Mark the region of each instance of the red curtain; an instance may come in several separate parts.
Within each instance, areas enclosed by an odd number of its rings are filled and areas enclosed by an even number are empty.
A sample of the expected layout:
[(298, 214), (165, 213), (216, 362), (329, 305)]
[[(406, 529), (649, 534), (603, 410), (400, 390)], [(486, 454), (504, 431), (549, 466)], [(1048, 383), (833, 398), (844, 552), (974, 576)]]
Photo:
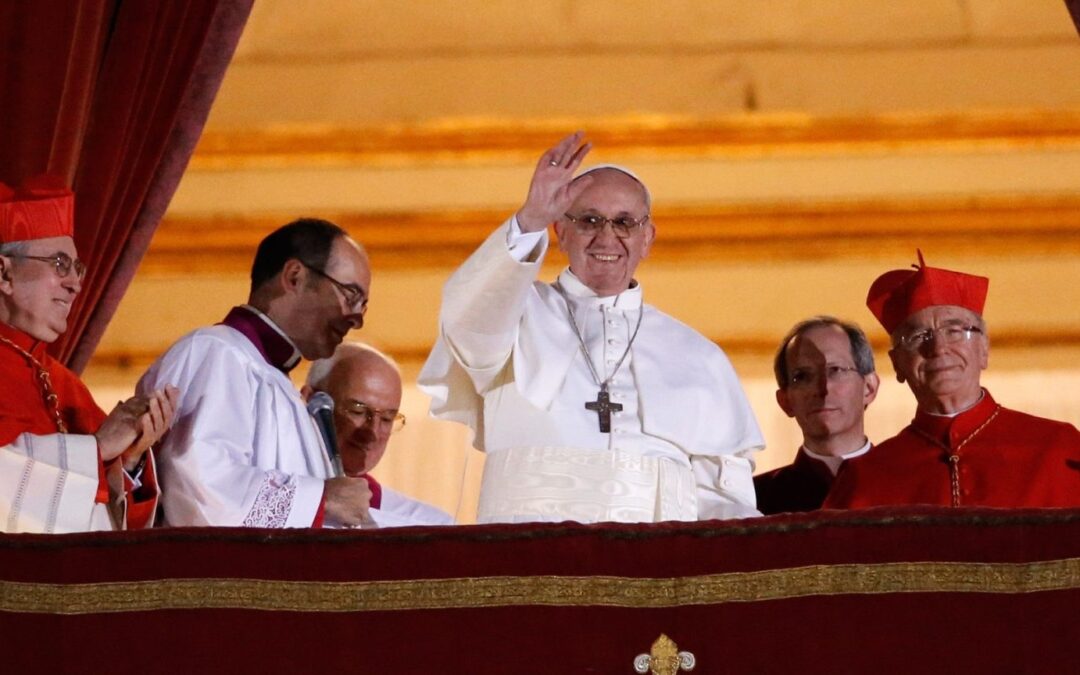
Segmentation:
[(66, 178), (76, 193), (76, 246), (89, 269), (82, 294), (71, 312), (67, 333), (50, 348), (53, 354), (78, 372), (87, 364), (133, 275), (185, 169), (254, 0), (84, 0), (37, 0), (0, 3), (0, 180), (12, 184), (45, 171)]

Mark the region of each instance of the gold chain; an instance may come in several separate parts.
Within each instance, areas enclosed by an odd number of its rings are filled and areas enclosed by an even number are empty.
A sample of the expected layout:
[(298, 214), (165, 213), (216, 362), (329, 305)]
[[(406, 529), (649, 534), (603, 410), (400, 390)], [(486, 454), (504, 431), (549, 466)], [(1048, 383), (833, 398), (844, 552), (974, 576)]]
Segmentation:
[(51, 377), (42, 364), (28, 352), (1, 335), (0, 342), (9, 346), (26, 359), (36, 370), (36, 375), (40, 382), (44, 400), (47, 410), (53, 414), (58, 433), (67, 433), (67, 429), (60, 412), (58, 397), (52, 388)]
[(913, 432), (934, 444), (944, 449), (949, 453), (948, 458), (950, 472), (951, 494), (951, 506), (960, 507), (960, 497), (959, 464), (961, 460), (959, 451), (997, 417), (1001, 409), (1000, 403), (989, 418), (959, 443), (953, 450), (937, 439), (915, 427), (911, 427)]

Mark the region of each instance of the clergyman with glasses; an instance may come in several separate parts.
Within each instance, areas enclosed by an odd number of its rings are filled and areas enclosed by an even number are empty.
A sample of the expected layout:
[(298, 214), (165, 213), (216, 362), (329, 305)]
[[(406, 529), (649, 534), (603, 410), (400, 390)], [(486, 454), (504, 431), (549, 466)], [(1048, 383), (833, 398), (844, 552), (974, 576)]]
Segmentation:
[(65, 330), (73, 301), (82, 290), (86, 267), (78, 256), (74, 240), (74, 194), (58, 178), (43, 176), (26, 180), (16, 190), (0, 183), (0, 474), (0, 531), (53, 533), (149, 527), (152, 523), (159, 495), (153, 458), (147, 450), (171, 424), (177, 391), (167, 384), (119, 404), (106, 416), (78, 376), (45, 351)]
[(160, 462), (165, 524), (176, 526), (242, 526), (265, 527), (373, 526), (369, 513), (370, 489), (364, 478), (334, 475), (332, 462), (306, 405), (287, 374), (303, 359), (329, 358), (348, 332), (362, 327), (372, 282), (366, 251), (338, 226), (324, 220), (303, 217), (276, 230), (261, 241), (251, 268), (251, 285), (247, 303), (233, 308), (219, 324), (195, 330), (179, 340), (147, 370), (138, 384), (139, 391), (151, 390), (172, 381), (182, 388), (175, 422), (156, 453)]
[(989, 338), (982, 314), (989, 284), (988, 278), (926, 265), (920, 251), (916, 268), (890, 271), (877, 278), (868, 292), (867, 305), (891, 337), (889, 353), (898, 381), (908, 384), (916, 400), (916, 415), (908, 426), (864, 456), (847, 463), (825, 503), (826, 508), (858, 508), (882, 505), (918, 504), (1012, 508), (1080, 506), (1080, 432), (1070, 424), (1029, 415), (1001, 406), (980, 383), (981, 373), (988, 366)]
[(307, 399), (317, 392), (326, 392), (334, 402), (334, 427), (345, 475), (359, 477), (367, 481), (371, 490), (370, 515), (379, 527), (418, 525), (450, 525), (455, 522), (448, 513), (381, 484), (371, 473), (383, 458), (392, 434), (405, 426), (406, 418), (400, 410), (402, 398), (402, 378), (397, 364), (388, 356), (368, 345), (354, 342), (343, 342), (331, 357), (314, 361), (308, 373), (302, 394)]
[(865, 334), (857, 325), (830, 316), (816, 316), (797, 323), (781, 341), (774, 360), (774, 372), (777, 383), (776, 399), (781, 409), (796, 421), (802, 432), (803, 440), (793, 463), (754, 477), (758, 508), (765, 514), (815, 510), (820, 508), (844, 462), (866, 454), (872, 446), (864, 431), (864, 413), (877, 394), (880, 382), (875, 370), (873, 351)]
[[(475, 432), (474, 446), (486, 453), (477, 518), (481, 522), (573, 521), (645, 522), (757, 516), (752, 480), (753, 456), (765, 443), (735, 372), (721, 349), (700, 334), (642, 301), (646, 291), (633, 275), (656, 237), (649, 190), (629, 169), (604, 164), (573, 176), (591, 146), (578, 131), (544, 153), (536, 165), (525, 202), (450, 278), (443, 290), (439, 338), (419, 378), (420, 387), (432, 397), (432, 415), (468, 424)], [(551, 284), (537, 280), (549, 246), (548, 226), (553, 224), (559, 246), (570, 262)]]

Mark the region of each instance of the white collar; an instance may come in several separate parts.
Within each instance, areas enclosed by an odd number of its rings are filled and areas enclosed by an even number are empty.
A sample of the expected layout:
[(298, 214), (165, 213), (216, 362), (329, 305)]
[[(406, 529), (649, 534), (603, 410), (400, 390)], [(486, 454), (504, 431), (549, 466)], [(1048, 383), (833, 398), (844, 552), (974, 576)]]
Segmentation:
[(867, 453), (871, 448), (871, 443), (868, 439), (864, 445), (854, 451), (837, 456), (827, 455), (822, 455), (812, 452), (803, 445), (801, 449), (805, 454), (811, 458), (826, 464), (834, 476), (838, 473), (840, 467), (844, 461), (855, 458)]
[(642, 289), (640, 284), (635, 281), (629, 289), (613, 296), (598, 296), (593, 290), (588, 287), (568, 267), (557, 277), (557, 282), (568, 296), (574, 297), (578, 301), (592, 301), (598, 304), (625, 310), (639, 309), (642, 305)]

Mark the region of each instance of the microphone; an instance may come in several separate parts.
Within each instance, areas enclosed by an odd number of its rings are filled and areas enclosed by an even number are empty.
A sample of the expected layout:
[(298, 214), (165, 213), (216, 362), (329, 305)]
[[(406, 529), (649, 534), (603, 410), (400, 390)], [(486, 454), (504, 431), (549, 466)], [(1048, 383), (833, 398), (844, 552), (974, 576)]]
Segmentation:
[(314, 419), (327, 448), (328, 453), (332, 463), (335, 475), (339, 477), (345, 475), (338, 448), (333, 417), (334, 401), (326, 392), (315, 392), (307, 403), (307, 409)]

